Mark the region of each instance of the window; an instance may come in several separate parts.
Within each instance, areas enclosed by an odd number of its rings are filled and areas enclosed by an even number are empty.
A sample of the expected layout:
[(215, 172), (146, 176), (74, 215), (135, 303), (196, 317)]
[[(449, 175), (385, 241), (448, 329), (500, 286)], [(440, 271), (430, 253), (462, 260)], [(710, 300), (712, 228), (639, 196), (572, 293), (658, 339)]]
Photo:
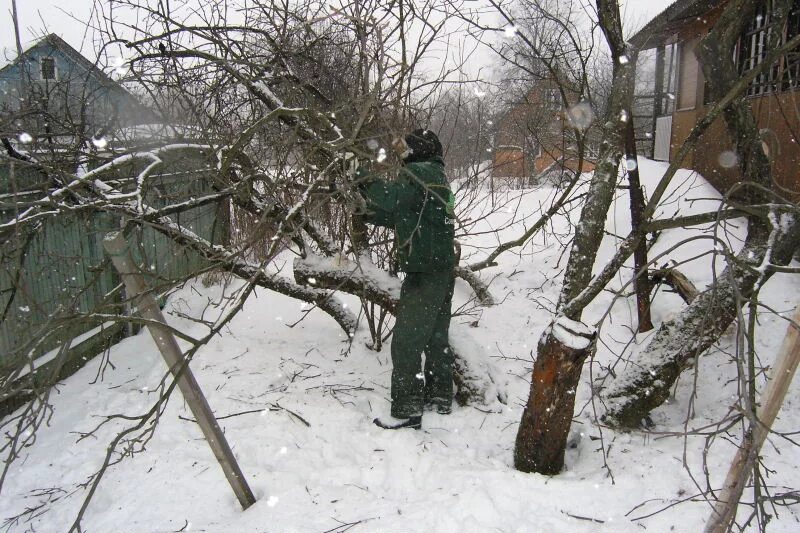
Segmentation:
[(550, 88), (546, 90), (545, 96), (546, 108), (556, 110), (561, 108), (561, 96), (560, 92), (558, 88)]
[(666, 44), (663, 50), (663, 61), (664, 65), (663, 74), (661, 82), (663, 90), (660, 96), (661, 100), (659, 109), (660, 111), (659, 116), (670, 115), (674, 113), (676, 105), (676, 95), (677, 77), (679, 57), (678, 52), (678, 43)]
[[(757, 67), (765, 60), (771, 40), (777, 39), (777, 45), (782, 45), (800, 32), (800, 0), (794, 0), (786, 23), (779, 26), (773, 12), (773, 0), (762, 0), (757, 7), (755, 15), (741, 37), (736, 55), (740, 73), (744, 73)], [(748, 96), (758, 96), (799, 87), (798, 78), (800, 74), (800, 53), (796, 50), (785, 55), (756, 77), (748, 89)]]
[(56, 80), (56, 70), (55, 59), (52, 57), (40, 57), (41, 79), (44, 80)]
[[(800, 51), (794, 49), (782, 58), (783, 66), (781, 74), (781, 89), (786, 90), (800, 87)], [(800, 34), (800, 0), (795, 0), (788, 17), (784, 39), (786, 42)]]

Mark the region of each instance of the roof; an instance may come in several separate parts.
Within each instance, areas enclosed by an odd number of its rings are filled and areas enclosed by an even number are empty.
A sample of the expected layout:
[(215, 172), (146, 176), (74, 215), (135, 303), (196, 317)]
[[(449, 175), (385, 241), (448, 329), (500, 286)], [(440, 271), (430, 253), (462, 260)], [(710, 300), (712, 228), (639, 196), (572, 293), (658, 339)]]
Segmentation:
[(630, 39), (630, 43), (638, 49), (643, 50), (658, 47), (674, 34), (688, 21), (696, 18), (729, 1), (727, 0), (677, 0), (649, 22)]
[(116, 87), (124, 91), (124, 88), (112, 79), (93, 63), (56, 34), (49, 34), (38, 41), (23, 52), (22, 56), (16, 58), (11, 62), (0, 68), (0, 74), (19, 64), (23, 57), (27, 55), (31, 52), (46, 45), (49, 45), (60, 51), (77, 65), (86, 71), (91, 73), (102, 85), (110, 87)]

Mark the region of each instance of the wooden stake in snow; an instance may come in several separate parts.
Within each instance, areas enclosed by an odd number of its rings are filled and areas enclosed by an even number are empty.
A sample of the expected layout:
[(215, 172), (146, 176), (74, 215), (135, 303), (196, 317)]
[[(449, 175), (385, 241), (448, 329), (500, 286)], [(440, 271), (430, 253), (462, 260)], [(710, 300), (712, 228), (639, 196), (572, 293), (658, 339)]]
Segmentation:
[(731, 465), (723, 487), (719, 494), (711, 516), (705, 529), (705, 533), (724, 533), (728, 531), (735, 518), (739, 501), (762, 446), (781, 407), (785, 396), (800, 361), (800, 330), (793, 324), (800, 323), (800, 305), (798, 305), (793, 316), (779, 354), (771, 373), (769, 382), (762, 398), (761, 408), (757, 412), (758, 421), (748, 432)]
[(178, 378), (178, 387), (183, 395), (243, 509), (246, 509), (255, 502), (255, 498), (211, 409), (188, 365), (184, 365), (183, 355), (172, 332), (167, 328), (165, 320), (154, 297), (148, 291), (144, 280), (131, 257), (127, 243), (121, 232), (115, 232), (105, 235), (104, 246), (121, 276), (133, 305), (141, 317), (153, 322), (147, 326), (171, 372)]

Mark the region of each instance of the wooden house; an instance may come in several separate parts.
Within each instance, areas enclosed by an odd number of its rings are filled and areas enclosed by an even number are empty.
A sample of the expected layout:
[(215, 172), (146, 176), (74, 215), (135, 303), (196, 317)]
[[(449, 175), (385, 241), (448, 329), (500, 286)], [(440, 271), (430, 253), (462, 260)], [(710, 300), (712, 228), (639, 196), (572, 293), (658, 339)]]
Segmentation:
[[(728, 8), (729, 0), (678, 0), (657, 16), (631, 39), (631, 43), (640, 50), (655, 50), (655, 75), (651, 94), (655, 95), (652, 107), (651, 144), (647, 149), (656, 160), (671, 161), (696, 123), (705, 116), (711, 104), (702, 68), (695, 54), (695, 50), (703, 36), (716, 24), (724, 10)], [(786, 55), (756, 78), (747, 91), (747, 97), (760, 130), (764, 148), (772, 163), (772, 174), (775, 190), (795, 198), (800, 196), (800, 123), (800, 51), (796, 50)], [(725, 192), (741, 178), (732, 141), (727, 132), (723, 119), (719, 117), (700, 139), (695, 149), (683, 166), (697, 170), (719, 190)], [(767, 35), (777, 30), (783, 43), (800, 33), (800, 0), (794, 0), (787, 22), (778, 28), (772, 17), (771, 0), (763, 0), (740, 38), (733, 53), (740, 72), (744, 73), (762, 63), (767, 53)]]
[(0, 135), (13, 138), (21, 136), (30, 143), (45, 138), (50, 145), (56, 140), (72, 145), (76, 135), (88, 138), (119, 127), (154, 122), (155, 114), (139, 103), (137, 99), (71, 46), (55, 34), (50, 34), (38, 41), (12, 62), (0, 69)]
[[(0, 223), (6, 223), (49, 192), (59, 178), (77, 176), (123, 154), (142, 150), (142, 145), (184, 144), (188, 128), (152, 124), (158, 118), (127, 91), (56, 35), (48, 35), (0, 71), (0, 133), (5, 157), (0, 158)], [(89, 209), (65, 209), (56, 216), (46, 216), (33, 227), (0, 242), (0, 309), (6, 310), (0, 317), (0, 382), (32, 356), (50, 358), (67, 339), (76, 337), (67, 355), (57, 355), (64, 371), (42, 367), (41, 375), (62, 378), (125, 333), (125, 323), (82, 320), (66, 328), (53, 328), (53, 323), (76, 312), (84, 314), (118, 312), (123, 306), (124, 294), (115, 289), (120, 283), (103, 250), (103, 236), (122, 227), (122, 218), (112, 211), (100, 212)], [(129, 161), (108, 171), (126, 187), (141, 186), (140, 200), (155, 209), (211, 193), (217, 160), (214, 150), (200, 150), (188, 146), (160, 154), (161, 166), (143, 183), (134, 180), (153, 161), (141, 159)], [(143, 265), (147, 282), (168, 287), (207, 267), (209, 261), (158, 232), (153, 226), (132, 229), (128, 236), (137, 262)], [(229, 242), (229, 209), (226, 199), (214, 204), (199, 205), (172, 215), (173, 222), (212, 243)], [(18, 404), (17, 394), (10, 399), (0, 397), (0, 417)], [(29, 387), (19, 386), (23, 397)]]
[[(592, 114), (587, 104), (579, 103), (576, 93), (568, 92), (568, 106), (564, 106), (561, 93), (554, 81), (540, 80), (498, 120), (494, 143), (492, 174), (493, 178), (511, 181), (533, 181), (546, 172), (568, 170), (574, 173), (578, 168), (579, 160), (571, 129), (567, 122), (570, 112)], [(583, 161), (582, 171), (593, 171), (594, 164), (590, 157)]]

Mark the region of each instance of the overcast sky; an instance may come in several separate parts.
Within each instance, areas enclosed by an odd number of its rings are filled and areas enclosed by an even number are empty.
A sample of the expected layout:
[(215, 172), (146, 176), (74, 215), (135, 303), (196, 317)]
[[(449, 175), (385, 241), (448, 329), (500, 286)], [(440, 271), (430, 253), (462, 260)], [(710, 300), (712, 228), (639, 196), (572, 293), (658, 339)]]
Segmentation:
[[(44, 34), (55, 33), (92, 60), (94, 56), (91, 34), (87, 35), (86, 22), (91, 19), (93, 0), (17, 0), (17, 6), (22, 32), (22, 45), (25, 49)], [(639, 27), (674, 1), (672, 0), (622, 0), (624, 19), (632, 26)], [(4, 52), (2, 60), (15, 57), (15, 46), (11, 8), (11, 0), (0, 0), (0, 51)]]

